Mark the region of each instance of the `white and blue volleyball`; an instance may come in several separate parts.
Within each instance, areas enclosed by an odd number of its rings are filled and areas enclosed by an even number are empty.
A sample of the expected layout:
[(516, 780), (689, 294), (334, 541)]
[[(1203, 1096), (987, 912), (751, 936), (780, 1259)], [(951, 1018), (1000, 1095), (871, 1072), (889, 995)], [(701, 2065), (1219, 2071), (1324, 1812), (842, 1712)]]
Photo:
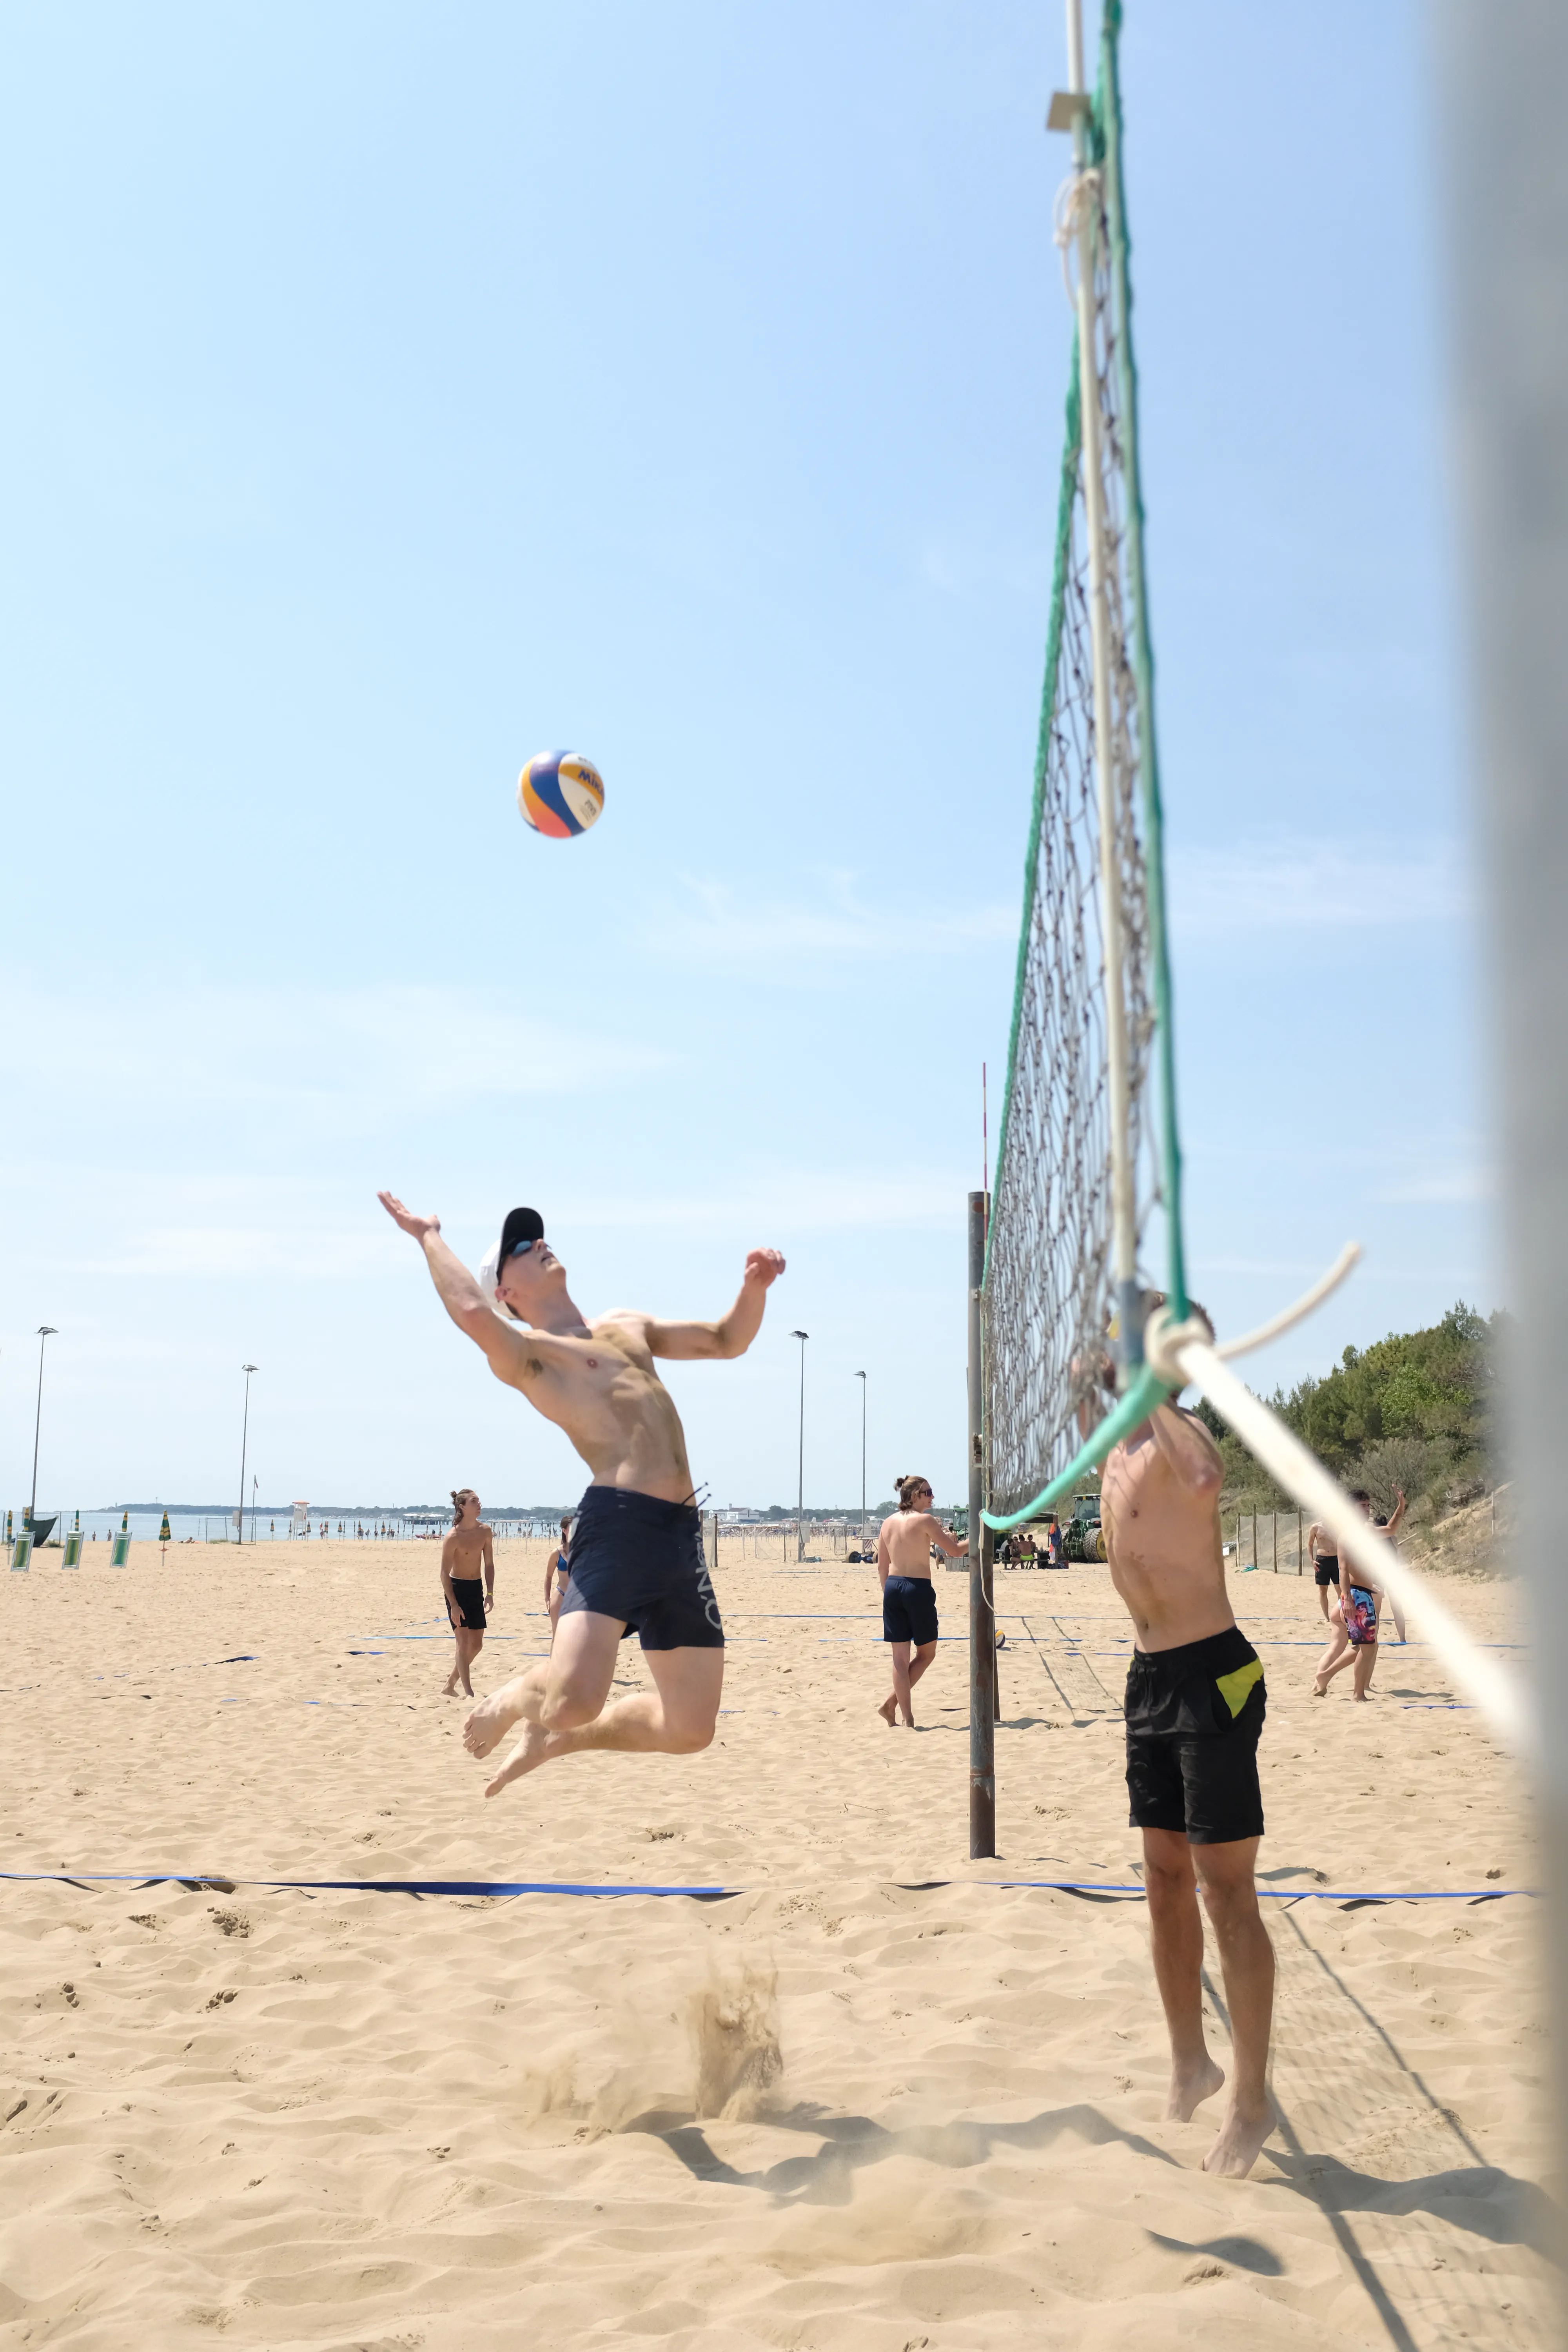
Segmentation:
[(604, 806), (605, 789), (602, 778), (591, 761), (577, 752), (552, 751), (536, 755), (524, 765), (519, 779), (517, 796), (519, 810), (525, 822), (542, 835), (559, 839), (579, 836), (595, 823)]

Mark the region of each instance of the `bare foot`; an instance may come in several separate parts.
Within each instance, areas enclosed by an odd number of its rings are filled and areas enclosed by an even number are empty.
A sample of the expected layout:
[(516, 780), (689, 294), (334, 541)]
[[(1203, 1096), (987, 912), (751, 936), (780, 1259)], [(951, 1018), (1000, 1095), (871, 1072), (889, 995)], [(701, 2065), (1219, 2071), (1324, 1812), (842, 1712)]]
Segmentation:
[(494, 1797), (511, 1781), (534, 1769), (547, 1759), (552, 1751), (552, 1737), (536, 1722), (525, 1721), (522, 1738), (503, 1766), (486, 1785), (484, 1794), (487, 1799)]
[(463, 1723), (463, 1742), (468, 1752), (478, 1758), (487, 1757), (526, 1712), (527, 1701), (521, 1677), (499, 1687), (474, 1706)]
[(1355, 1692), (1352, 1696), (1357, 1703), (1367, 1703), (1370, 1694), (1363, 1692)]
[(1180, 2067), (1173, 2064), (1164, 2116), (1168, 2120), (1189, 2121), (1197, 2106), (1219, 2089), (1226, 2080), (1224, 2070), (1205, 2053), (1201, 2060), (1190, 2066)]
[(894, 1727), (897, 1706), (896, 1696), (889, 1695), (881, 1704), (877, 1710), (889, 1727)]
[(1327, 1696), (1327, 1684), (1315, 1678), (1313, 1683), (1312, 1694), (1315, 1697), (1321, 1698)]
[(1220, 2177), (1245, 2178), (1275, 2126), (1277, 2121), (1271, 2104), (1265, 2100), (1258, 2112), (1243, 2115), (1234, 2098), (1216, 2138), (1203, 2160), (1203, 2170)]

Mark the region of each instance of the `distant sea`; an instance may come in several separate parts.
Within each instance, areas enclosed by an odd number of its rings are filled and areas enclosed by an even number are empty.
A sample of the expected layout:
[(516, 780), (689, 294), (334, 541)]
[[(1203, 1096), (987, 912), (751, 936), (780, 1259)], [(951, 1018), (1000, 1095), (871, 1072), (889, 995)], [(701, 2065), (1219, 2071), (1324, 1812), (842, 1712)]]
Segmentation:
[[(234, 1507), (171, 1505), (133, 1506), (129, 1512), (129, 1533), (138, 1541), (157, 1540), (164, 1509), (170, 1519), (171, 1543), (238, 1540), (234, 1526)], [(391, 1513), (312, 1506), (308, 1515), (310, 1537), (353, 1538), (356, 1528), (384, 1530), (387, 1538), (408, 1539), (448, 1527), (451, 1514), (432, 1505), (427, 1511)], [(53, 1543), (79, 1524), (85, 1546), (103, 1542), (122, 1530), (121, 1509), (84, 1509), (60, 1512), (48, 1539)], [(554, 1536), (562, 1512), (486, 1513), (498, 1535)], [(288, 1540), (291, 1506), (258, 1506), (255, 1512), (245, 1510), (245, 1541)], [(21, 1533), (25, 1503), (12, 1507), (12, 1534)], [(39, 1521), (49, 1516), (47, 1507), (39, 1505)]]

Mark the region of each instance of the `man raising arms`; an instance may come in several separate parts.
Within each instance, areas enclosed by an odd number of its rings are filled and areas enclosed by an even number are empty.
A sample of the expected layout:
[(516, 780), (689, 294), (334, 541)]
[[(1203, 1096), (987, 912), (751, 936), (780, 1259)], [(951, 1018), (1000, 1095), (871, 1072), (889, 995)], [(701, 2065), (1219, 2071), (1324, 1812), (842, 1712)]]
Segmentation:
[(1230, 2014), (1235, 2074), (1226, 2110), (1204, 2169), (1239, 2178), (1249, 2170), (1276, 2121), (1266, 2086), (1274, 1979), (1274, 1953), (1258, 1911), (1253, 1873), (1263, 1822), (1256, 1753), (1266, 1706), (1262, 1664), (1236, 1624), (1226, 1590), (1218, 1513), (1223, 1459), (1198, 1416), (1166, 1402), (1109, 1454), (1101, 1477), (1102, 1512), (1110, 1576), (1133, 1621), (1135, 1645), (1125, 1693), (1127, 1773), (1132, 1826), (1142, 1831), (1156, 1979), (1166, 2015), (1173, 2063), (1165, 2116), (1185, 2121), (1226, 2080), (1205, 2046), (1202, 2013), (1203, 1936), (1198, 1889), (1215, 1936)]
[[(693, 1754), (711, 1742), (721, 1692), (724, 1635), (701, 1550), (701, 1532), (680, 1421), (653, 1361), (739, 1357), (762, 1325), (767, 1289), (784, 1269), (782, 1255), (768, 1248), (750, 1252), (737, 1301), (719, 1322), (669, 1322), (625, 1308), (588, 1319), (568, 1296), (565, 1270), (544, 1241), (542, 1218), (528, 1208), (509, 1213), (483, 1287), (441, 1240), (438, 1218), (416, 1214), (384, 1192), (386, 1212), (423, 1249), (432, 1279), (451, 1319), (483, 1350), (492, 1371), (567, 1434), (591, 1475), (572, 1533), (570, 1575), (549, 1659), (488, 1696), (465, 1720), (465, 1746), (483, 1758), (520, 1722), (522, 1738), (486, 1788), (487, 1798), (549, 1759), (596, 1748)], [(606, 1706), (622, 1634), (637, 1629), (656, 1689)]]

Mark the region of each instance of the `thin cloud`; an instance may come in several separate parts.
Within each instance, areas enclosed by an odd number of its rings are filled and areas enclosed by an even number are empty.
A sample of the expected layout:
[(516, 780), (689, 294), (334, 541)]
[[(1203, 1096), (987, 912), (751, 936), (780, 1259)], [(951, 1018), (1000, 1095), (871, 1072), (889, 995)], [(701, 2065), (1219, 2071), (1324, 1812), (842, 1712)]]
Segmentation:
[(760, 902), (722, 884), (695, 877), (683, 877), (679, 896), (648, 928), (644, 943), (648, 955), (679, 966), (740, 972), (784, 966), (808, 976), (824, 963), (885, 963), (890, 958), (928, 956), (935, 946), (950, 949), (1013, 939), (1020, 919), (1016, 901), (999, 902), (959, 913), (899, 898), (872, 906), (862, 899), (852, 875), (828, 870), (811, 897)]
[(1402, 1180), (1378, 1191), (1371, 1196), (1375, 1201), (1391, 1203), (1467, 1203), (1489, 1202), (1497, 1197), (1496, 1171), (1483, 1165), (1436, 1171), (1424, 1175)]
[(1375, 931), (1468, 920), (1475, 906), (1471, 875), (1456, 842), (1429, 842), (1414, 850), (1381, 838), (1318, 839), (1280, 837), (1226, 848), (1185, 849), (1173, 854), (1168, 864), (1173, 929), (1186, 939), (1223, 937), (1228, 944), (1241, 932), (1277, 935), (1282, 931)]
[(247, 1104), (297, 1115), (358, 1118), (373, 1107), (437, 1109), (466, 1097), (565, 1095), (627, 1072), (662, 1067), (664, 1055), (577, 1035), (495, 1008), (493, 1003), (457, 989), (394, 987), (351, 991), (139, 992), (106, 1005), (24, 988), (11, 996), (0, 1032), (0, 1075), (15, 1087), (99, 1102)]

